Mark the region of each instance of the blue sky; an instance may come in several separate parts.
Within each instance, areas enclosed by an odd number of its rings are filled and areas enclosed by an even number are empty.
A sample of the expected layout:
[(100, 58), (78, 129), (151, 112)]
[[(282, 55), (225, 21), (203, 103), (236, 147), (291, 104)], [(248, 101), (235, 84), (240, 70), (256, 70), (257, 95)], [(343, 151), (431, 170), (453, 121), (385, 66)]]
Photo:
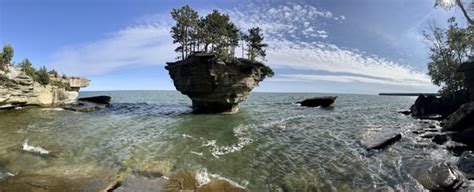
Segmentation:
[(251, 1), (233, 0), (225, 1), (119, 0), (0, 0), (0, 44), (11, 43), (15, 49), (14, 62), (28, 57), (35, 67), (44, 65), (69, 75), (84, 76), (92, 80), (91, 86), (83, 90), (175, 90), (164, 66), (166, 61), (173, 61), (177, 54), (173, 52), (175, 45), (172, 45), (169, 31), (173, 23), (169, 15), (170, 10), (188, 4), (204, 15), (212, 10), (217, 9), (230, 15), (234, 23), (244, 30), (256, 25), (263, 28), (266, 40), (269, 45), (266, 63), (274, 69), (277, 75), (262, 82), (256, 91), (286, 92), (318, 92), (375, 94), (381, 92), (435, 92), (438, 88), (432, 85), (426, 73), (426, 64), (428, 60), (427, 42), (423, 39), (422, 32), (434, 23), (440, 26), (446, 25), (446, 20), (452, 16), (457, 16), (460, 23), (465, 23), (459, 10), (433, 9), (434, 0), (335, 0), (307, 1)]

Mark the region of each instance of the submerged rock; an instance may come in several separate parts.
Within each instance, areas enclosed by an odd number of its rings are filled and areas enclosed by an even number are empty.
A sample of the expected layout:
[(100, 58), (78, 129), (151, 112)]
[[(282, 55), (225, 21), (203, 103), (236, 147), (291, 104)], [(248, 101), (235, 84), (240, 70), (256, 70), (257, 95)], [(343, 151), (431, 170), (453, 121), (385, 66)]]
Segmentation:
[(203, 175), (198, 175), (193, 171), (186, 170), (182, 170), (172, 175), (166, 182), (164, 186), (164, 191), (193, 191), (200, 192), (215, 191), (238, 192), (243, 192), (247, 191), (246, 189), (239, 187), (228, 181), (224, 179), (212, 179), (207, 176), (207, 171), (202, 179)]
[(464, 180), (463, 176), (457, 169), (450, 165), (445, 162), (441, 162), (432, 166), (427, 169), (423, 170), (415, 179), (426, 189), (433, 191), (452, 191), (457, 189), (463, 184)]
[(91, 112), (99, 110), (102, 110), (110, 106), (111, 98), (110, 96), (97, 96), (93, 97), (79, 98), (76, 102), (67, 104), (64, 107), (64, 109), (81, 112)]
[(163, 187), (167, 181), (163, 178), (147, 179), (149, 178), (139, 178), (132, 175), (126, 174), (128, 175), (125, 175), (124, 179), (120, 181), (120, 185), (119, 186), (115, 186), (114, 192), (151, 192), (164, 191)]
[(186, 60), (167, 63), (166, 69), (168, 70), (171, 77), (177, 90), (186, 95), (192, 100), (192, 105), (194, 113), (234, 113), (238, 111), (238, 104), (243, 101), (249, 96), (252, 89), (256, 87), (258, 83), (268, 77), (273, 75), (272, 69), (260, 62), (255, 62), (245, 59), (235, 59), (228, 61), (221, 61), (213, 54), (196, 53), (190, 56)]
[(337, 97), (335, 96), (327, 96), (323, 97), (316, 97), (308, 99), (302, 100), (304, 101), (296, 102), (302, 106), (313, 107), (320, 107), (318, 106), (324, 107), (328, 107), (334, 103)]
[(370, 131), (366, 133), (362, 136), (361, 144), (368, 150), (381, 149), (383, 149), (393, 144), (401, 139), (402, 137), (400, 133), (380, 132), (372, 132)]
[(15, 175), (7, 170), (7, 169), (0, 167), (0, 182), (6, 180), (11, 177), (15, 176)]

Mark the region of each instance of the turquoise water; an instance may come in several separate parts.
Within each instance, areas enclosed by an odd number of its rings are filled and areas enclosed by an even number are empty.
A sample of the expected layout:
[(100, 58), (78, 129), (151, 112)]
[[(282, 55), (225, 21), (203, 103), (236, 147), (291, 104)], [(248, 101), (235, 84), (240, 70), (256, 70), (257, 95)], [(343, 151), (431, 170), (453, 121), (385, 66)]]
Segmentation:
[[(74, 168), (98, 170), (121, 170), (153, 162), (167, 162), (170, 174), (180, 170), (206, 170), (211, 176), (225, 178), (252, 191), (370, 191), (386, 186), (402, 190), (417, 191), (422, 190), (410, 173), (430, 162), (445, 158), (450, 154), (441, 146), (437, 146), (416, 136), (412, 131), (433, 122), (418, 121), (396, 112), (408, 108), (414, 101), (415, 97), (392, 97), (336, 94), (338, 98), (334, 106), (327, 109), (301, 107), (292, 103), (321, 94), (285, 93), (253, 93), (248, 100), (242, 103), (240, 112), (233, 115), (195, 115), (190, 113), (190, 100), (178, 92), (170, 91), (114, 91), (110, 92), (82, 92), (80, 96), (109, 95), (113, 97), (113, 104), (109, 110), (90, 113), (81, 113), (56, 109), (25, 108), (0, 112), (0, 166), (19, 174), (31, 173)], [(360, 143), (361, 134), (373, 130), (401, 132), (403, 136), (402, 140), (384, 151), (367, 152)], [(46, 158), (25, 154), (21, 150), (21, 145), (26, 139), (31, 146), (40, 146), (57, 154), (55, 158)]]

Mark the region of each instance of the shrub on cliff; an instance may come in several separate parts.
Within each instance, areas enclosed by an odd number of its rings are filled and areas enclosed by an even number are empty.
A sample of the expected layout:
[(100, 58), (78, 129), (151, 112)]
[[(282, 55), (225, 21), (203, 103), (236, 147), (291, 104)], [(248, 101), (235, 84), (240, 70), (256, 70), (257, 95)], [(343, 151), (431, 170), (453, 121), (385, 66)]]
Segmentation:
[(42, 66), (37, 72), (38, 78), (38, 82), (43, 85), (45, 85), (49, 84), (50, 80), (49, 75), (45, 66)]
[(10, 65), (10, 63), (14, 55), (14, 51), (13, 47), (9, 44), (6, 44), (3, 48), (2, 52), (0, 54), (0, 70), (5, 71), (8, 69), (8, 65)]
[(25, 59), (18, 64), (18, 65), (21, 69), (24, 72), (29, 76), (33, 78), (34, 81), (38, 82), (39, 80), (39, 78), (36, 72), (36, 70), (28, 59)]

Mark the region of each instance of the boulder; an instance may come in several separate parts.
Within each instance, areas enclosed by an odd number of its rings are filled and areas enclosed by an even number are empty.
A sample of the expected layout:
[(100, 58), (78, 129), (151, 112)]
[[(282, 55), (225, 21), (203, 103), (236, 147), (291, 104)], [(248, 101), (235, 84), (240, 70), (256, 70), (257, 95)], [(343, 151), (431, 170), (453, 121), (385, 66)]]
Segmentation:
[(464, 183), (464, 178), (462, 174), (454, 167), (450, 165), (445, 162), (443, 162), (433, 165), (427, 169), (423, 170), (416, 178), (416, 179), (425, 189), (433, 191), (452, 191), (457, 189)]
[(470, 102), (463, 105), (455, 112), (450, 115), (445, 121), (443, 126), (442, 131), (449, 131), (456, 132), (452, 136), (453, 140), (467, 145), (471, 148), (474, 148), (474, 102)]
[(474, 153), (471, 151), (467, 151), (463, 152), (457, 163), (459, 170), (463, 172), (465, 176), (469, 179), (474, 179)]
[(473, 125), (474, 125), (474, 102), (470, 102), (463, 105), (457, 110), (449, 116), (446, 120), (442, 129), (444, 131), (461, 131)]
[(382, 132), (376, 132), (370, 131), (366, 133), (362, 136), (361, 144), (368, 150), (381, 149), (383, 149), (393, 144), (401, 139), (402, 137), (400, 133)]
[(98, 104), (103, 105), (109, 106), (111, 102), (111, 97), (109, 96), (96, 96), (92, 97), (88, 97), (80, 98), (77, 100), (81, 102), (86, 102)]
[(238, 104), (243, 101), (249, 96), (251, 91), (262, 81), (267, 77), (273, 75), (273, 71), (267, 66), (262, 63), (252, 61), (245, 59), (230, 59), (226, 61), (219, 60), (216, 55), (211, 54), (197, 53), (190, 56), (186, 60), (175, 62), (169, 62), (165, 68), (169, 71), (170, 76), (177, 90), (186, 95), (192, 100), (192, 108), (195, 113), (234, 113), (238, 111)]
[(308, 99), (302, 100), (304, 101), (296, 102), (302, 106), (311, 107), (320, 107), (318, 106), (324, 107), (328, 107), (334, 103), (337, 97), (335, 96), (327, 96), (323, 97), (316, 97)]
[(426, 95), (421, 95), (417, 98), (415, 102), (410, 108), (412, 116), (424, 119), (440, 120), (445, 118), (458, 109), (462, 104), (466, 102), (467, 96), (465, 92), (461, 91), (456, 94), (455, 99), (448, 98), (437, 97), (433, 95), (424, 96)]

